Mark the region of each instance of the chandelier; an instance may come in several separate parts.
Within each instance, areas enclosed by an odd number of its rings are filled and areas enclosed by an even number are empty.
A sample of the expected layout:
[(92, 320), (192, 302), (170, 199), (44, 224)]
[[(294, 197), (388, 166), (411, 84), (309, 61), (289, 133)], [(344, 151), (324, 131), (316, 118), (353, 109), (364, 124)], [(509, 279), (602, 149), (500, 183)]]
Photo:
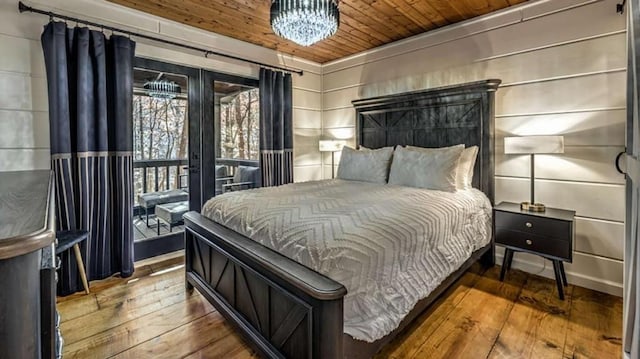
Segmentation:
[(147, 91), (148, 95), (155, 98), (172, 99), (178, 96), (181, 92), (181, 87), (173, 81), (157, 80), (153, 80), (145, 83), (143, 87)]
[(292, 41), (303, 46), (308, 46), (327, 38), (335, 34), (338, 28), (339, 22), (338, 0), (273, 0), (271, 7), (271, 25), (274, 31), (277, 35)]

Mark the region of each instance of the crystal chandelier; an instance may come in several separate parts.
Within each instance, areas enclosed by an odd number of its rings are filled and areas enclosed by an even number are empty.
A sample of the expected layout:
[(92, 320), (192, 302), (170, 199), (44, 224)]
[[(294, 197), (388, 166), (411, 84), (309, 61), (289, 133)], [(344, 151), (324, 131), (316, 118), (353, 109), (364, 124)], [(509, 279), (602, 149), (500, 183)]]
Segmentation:
[(157, 98), (172, 99), (176, 97), (181, 93), (181, 89), (179, 85), (172, 81), (155, 80), (146, 82), (143, 87), (147, 92), (149, 96)]
[(335, 34), (338, 28), (339, 22), (338, 0), (273, 0), (271, 7), (271, 25), (274, 31), (277, 35), (292, 41), (300, 45), (308, 46), (327, 38)]

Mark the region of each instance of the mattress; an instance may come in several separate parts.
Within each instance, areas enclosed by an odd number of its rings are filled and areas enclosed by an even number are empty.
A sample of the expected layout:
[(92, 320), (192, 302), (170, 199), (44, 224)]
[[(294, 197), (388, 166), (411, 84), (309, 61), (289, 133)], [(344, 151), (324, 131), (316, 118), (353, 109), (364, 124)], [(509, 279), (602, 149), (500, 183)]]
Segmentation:
[(418, 301), (426, 297), (448, 276), (463, 264), (475, 250), (490, 243), (492, 207), (489, 200), (481, 191), (474, 189), (452, 193), (399, 186), (334, 179), (291, 184), (278, 187), (264, 188), (227, 193), (209, 200), (203, 207), (203, 215), (304, 265), (344, 285), (348, 292), (344, 299), (344, 332), (358, 340), (372, 342), (392, 332)]

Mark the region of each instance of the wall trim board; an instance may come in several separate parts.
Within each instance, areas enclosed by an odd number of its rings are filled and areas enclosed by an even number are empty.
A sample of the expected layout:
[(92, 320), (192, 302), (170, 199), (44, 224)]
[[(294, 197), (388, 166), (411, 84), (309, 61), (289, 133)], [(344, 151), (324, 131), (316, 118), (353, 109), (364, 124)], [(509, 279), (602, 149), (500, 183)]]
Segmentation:
[(523, 113), (516, 113), (496, 114), (495, 118), (520, 117), (532, 116), (547, 115), (567, 114), (574, 113), (594, 112), (622, 110), (627, 111), (626, 107), (617, 107), (612, 107), (588, 108), (584, 108), (572, 110), (550, 111), (533, 112)]
[[(566, 273), (569, 283), (575, 285), (595, 290), (616, 296), (621, 297), (623, 292), (623, 284), (602, 278), (599, 278), (575, 272), (567, 269)], [(521, 270), (531, 274), (542, 276), (550, 279), (555, 280), (553, 268), (550, 264), (544, 265), (540, 256), (540, 262), (538, 263), (523, 259), (516, 255), (513, 260), (512, 264), (512, 268)], [(496, 252), (496, 263), (502, 263), (503, 255), (503, 251)], [(606, 261), (622, 263), (622, 261), (601, 257), (603, 261)], [(587, 253), (583, 255), (596, 257)]]
[(523, 50), (506, 53), (484, 58), (478, 59), (474, 62), (484, 62), (507, 57), (543, 50), (551, 48), (574, 44), (591, 40), (613, 36), (622, 34), (626, 34), (626, 30), (618, 30), (601, 34), (583, 37), (581, 38), (568, 40), (550, 44), (536, 47), (534, 47)]
[[(614, 182), (601, 182), (597, 181), (575, 180), (568, 180), (562, 179), (541, 177), (536, 174), (535, 181), (543, 181), (563, 183), (580, 184), (596, 185), (617, 186), (624, 187), (625, 186), (623, 182), (618, 183)], [(507, 175), (500, 175), (496, 174), (495, 177), (497, 179), (508, 179), (529, 180), (530, 178), (529, 176)]]
[(323, 92), (320, 90), (312, 89), (295, 85), (291, 88), (297, 90), (310, 92), (317, 93), (321, 94)]
[[(323, 64), (324, 72), (326, 74), (386, 59), (454, 41), (504, 27), (571, 10), (577, 8), (597, 3), (604, 0), (565, 0), (561, 1), (553, 0), (541, 0), (532, 2), (527, 2), (495, 12), (489, 15), (471, 19), (398, 41), (350, 56)], [(535, 15), (526, 16), (525, 12), (529, 10), (533, 11), (537, 8), (550, 8)], [(468, 28), (472, 30), (456, 36), (456, 32), (463, 31)], [(401, 47), (407, 47), (406, 50), (390, 51)], [(380, 55), (386, 51), (393, 52), (388, 55)], [(477, 30), (473, 30), (474, 25), (480, 28)]]
[(300, 110), (311, 111), (321, 112), (324, 110), (317, 108), (310, 108), (308, 107), (296, 106), (295, 105), (291, 108)]
[(593, 76), (613, 73), (626, 72), (626, 68), (618, 68), (614, 69), (610, 69), (598, 71), (589, 72), (585, 73), (579, 73), (567, 75), (557, 76), (539, 79), (522, 81), (500, 84), (499, 88), (513, 87), (518, 86), (555, 81), (559, 80), (572, 79), (576, 78)]
[(575, 218), (578, 219), (588, 220), (597, 222), (601, 222), (615, 224), (624, 224), (624, 221), (618, 221), (606, 219), (597, 218), (582, 216), (576, 215)]

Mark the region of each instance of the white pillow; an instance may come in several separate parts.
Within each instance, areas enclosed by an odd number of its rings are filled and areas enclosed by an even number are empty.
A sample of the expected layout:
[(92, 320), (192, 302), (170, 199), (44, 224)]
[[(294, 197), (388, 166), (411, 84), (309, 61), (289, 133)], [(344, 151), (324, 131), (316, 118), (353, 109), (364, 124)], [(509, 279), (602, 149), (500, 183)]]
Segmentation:
[(464, 144), (445, 148), (436, 148), (432, 149), (411, 147), (405, 148), (400, 147), (395, 150), (389, 176), (389, 184), (446, 191), (452, 192), (456, 190), (456, 182), (457, 170), (459, 159), (464, 148)]
[(347, 180), (351, 180), (378, 183), (386, 183), (387, 181), (391, 159), (394, 152), (392, 147), (388, 147), (374, 150), (365, 150), (359, 151), (349, 147), (345, 146), (342, 151), (341, 157), (337, 173), (337, 178)]
[(473, 180), (474, 170), (476, 160), (479, 149), (478, 146), (472, 146), (465, 149), (462, 153), (459, 161), (456, 181), (456, 185), (457, 189), (471, 189)]

